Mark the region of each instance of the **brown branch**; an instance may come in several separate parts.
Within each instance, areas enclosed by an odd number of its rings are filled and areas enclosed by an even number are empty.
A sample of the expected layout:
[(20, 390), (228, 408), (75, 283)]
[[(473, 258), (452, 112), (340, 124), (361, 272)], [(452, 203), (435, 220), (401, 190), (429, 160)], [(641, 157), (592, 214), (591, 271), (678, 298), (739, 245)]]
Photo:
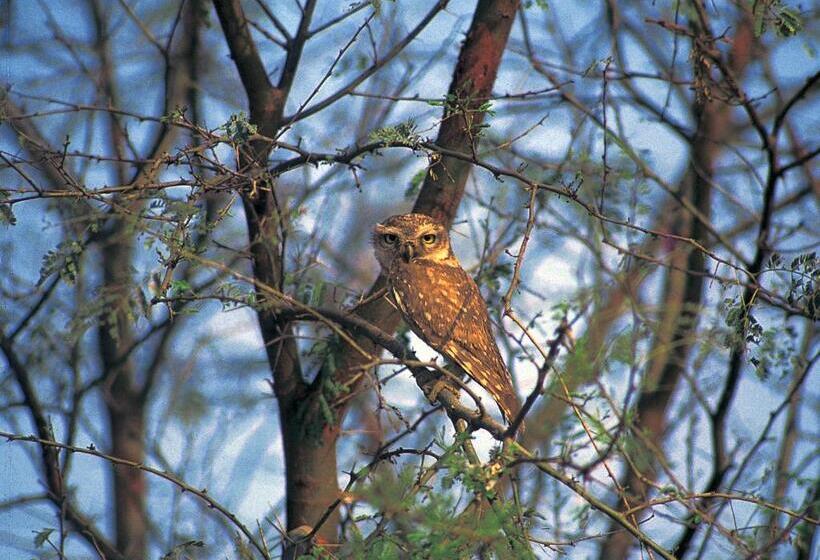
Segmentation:
[[(786, 495), (791, 478), (790, 467), (793, 460), (798, 440), (800, 407), (807, 385), (803, 383), (805, 376), (800, 375), (792, 381), (793, 389), (789, 393), (787, 413), (783, 428), (777, 455), (776, 467), (774, 473), (775, 481), (772, 493), (772, 501), (776, 503), (785, 503)], [(816, 331), (816, 327), (812, 324), (807, 327), (800, 355), (801, 359), (806, 360)], [(775, 512), (771, 512), (768, 521), (768, 535), (775, 535), (780, 527), (779, 520)], [(775, 417), (772, 413), (770, 420)]]
[(350, 5), (343, 13), (319, 25), (308, 32), (308, 38), (312, 37), (333, 26), (345, 20), (371, 5), (369, 2), (358, 2), (360, 3)]
[(548, 373), (552, 368), (558, 356), (561, 346), (566, 344), (569, 336), (570, 328), (569, 322), (564, 318), (561, 324), (556, 330), (556, 335), (554, 339), (548, 342), (549, 351), (542, 366), (538, 369), (537, 380), (535, 386), (524, 402), (521, 408), (509, 425), (505, 435), (507, 437), (514, 438), (518, 430), (523, 424), (525, 418), (529, 413), (538, 398), (542, 395), (545, 380)]
[(649, 549), (657, 553), (666, 560), (676, 560), (675, 556), (648, 536), (636, 525), (629, 521), (626, 515), (618, 511), (591, 493), (579, 482), (574, 478), (556, 469), (544, 460), (537, 457), (531, 452), (517, 444), (513, 444), (515, 451), (540, 470), (569, 488), (584, 499), (590, 505), (603, 513), (619, 526), (623, 528)]
[(135, 23), (146, 40), (157, 49), (162, 56), (167, 56), (167, 49), (159, 42), (148, 27), (137, 15), (129, 4), (123, 0), (118, 0), (121, 7), (126, 13), (129, 18)]
[[(469, 153), (473, 153), (477, 140), (477, 131), (485, 117), (485, 113), (478, 110), (484, 99), (491, 95), (496, 76), (515, 17), (519, 2), (515, 0), (479, 0), (467, 37), (462, 47), (448, 92), (448, 98), (459, 100), (459, 106), (455, 107), (448, 105), (445, 109), (443, 118), (435, 144), (443, 149)], [(465, 161), (444, 156), (430, 167), (413, 209), (416, 212), (427, 213), (449, 225), (454, 218), (462, 197), (471, 165)]]
[(782, 513), (790, 517), (799, 519), (815, 525), (820, 524), (820, 520), (813, 518), (805, 512), (801, 513), (791, 510), (752, 496), (738, 494), (734, 494), (729, 492), (717, 492), (713, 493), (699, 493), (679, 495), (677, 494), (652, 499), (637, 506), (624, 514), (630, 514), (659, 505), (677, 502), (683, 503), (688, 501), (707, 500), (716, 498), (728, 501), (739, 501), (754, 504), (774, 512)]
[[(335, 444), (341, 428), (337, 425), (324, 425), (318, 441), (305, 445), (305, 426), (313, 421), (307, 408), (314, 392), (321, 389), (321, 384), (313, 387), (304, 382), (298, 348), (288, 319), (278, 315), (275, 309), (264, 305), (256, 311), (273, 380), (273, 387), (279, 406), (279, 415), (285, 458), (287, 528), (293, 530), (305, 525), (312, 526), (338, 494)], [(242, 201), (245, 212), (256, 286), (260, 303), (266, 301), (266, 295), (261, 286), (281, 288), (285, 277), (284, 258), (287, 235), (287, 216), (278, 201), (272, 176), (265, 173), (264, 166), (273, 144), (266, 140), (255, 140), (239, 149), (240, 172), (246, 176), (241, 180)], [(251, 121), (265, 137), (274, 138), (279, 132), (287, 92), (272, 86), (250, 32), (240, 0), (213, 0), (222, 29), (248, 98)], [(280, 83), (289, 88), (310, 23), (311, 10), (305, 10), (299, 25), (301, 35), (298, 44), (289, 39), (288, 62)], [(322, 528), (318, 536), (325, 542), (331, 543), (337, 540), (338, 513), (334, 513), (332, 521)]]
[(281, 91), (273, 87), (250, 32), (245, 14), (240, 0), (214, 0), (214, 5), (233, 60), (235, 63), (246, 94), (248, 98), (251, 122), (260, 126), (260, 131), (267, 136), (273, 136), (281, 116), (284, 104), (284, 98)]
[[(295, 114), (288, 116), (283, 119), (289, 125), (319, 112), (328, 107), (343, 97), (352, 93), (354, 89), (394, 59), (399, 54), (423, 31), (439, 12), (443, 10), (450, 0), (439, 0), (436, 4), (409, 33), (393, 46), (384, 56), (379, 58), (369, 67), (345, 85), (324, 99), (309, 107), (301, 107)], [(314, 92), (319, 90), (318, 85)], [(343, 54), (344, 49), (339, 55)]]
[(8, 341), (12, 343), (34, 317), (54, 292), (55, 289), (60, 282), (59, 275), (53, 279), (43, 291), (38, 299), (7, 337)]
[[(55, 449), (41, 444), (41, 455), (48, 497), (59, 511), (64, 513), (66, 519), (91, 546), (102, 552), (106, 558), (113, 560), (127, 560), (112, 543), (107, 540), (93, 523), (75, 507), (66, 494), (58, 457)], [(53, 434), (46, 413), (38, 397), (27, 368), (19, 358), (10, 340), (0, 331), (0, 348), (6, 357), (9, 367), (23, 394), (25, 404), (32, 417), (39, 439), (44, 440), (52, 440)]]
[[(261, 557), (267, 560), (271, 558), (269, 552), (257, 540), (249, 529), (229, 510), (208, 494), (207, 489), (194, 487), (168, 472), (137, 462), (99, 451), (93, 444), (86, 447), (80, 447), (55, 441), (50, 438), (46, 438), (16, 434), (0, 430), (0, 437), (4, 438), (9, 442), (29, 442), (38, 444), (44, 449), (54, 450), (61, 449), (74, 453), (92, 456), (105, 460), (114, 465), (148, 473), (170, 482), (180, 488), (182, 492), (186, 492), (196, 496), (206, 504), (208, 508), (217, 511), (231, 523), (236, 529), (240, 531), (259, 553)], [(111, 558), (124, 558), (120, 555), (116, 555)]]
[(255, 0), (257, 5), (261, 8), (270, 21), (283, 37), (286, 42), (290, 41), (292, 37), (285, 25), (276, 16), (267, 5), (264, 0)]
[[(729, 359), (729, 364), (725, 383), (714, 410), (709, 416), (712, 429), (712, 473), (704, 488), (703, 492), (714, 492), (718, 491), (730, 467), (728, 455), (726, 451), (726, 420), (740, 381), (744, 363), (745, 349), (745, 326), (744, 332), (740, 333), (739, 341), (733, 346)], [(756, 279), (762, 269), (764, 260), (769, 251), (768, 242), (774, 205), (775, 194), (778, 178), (777, 170), (778, 166), (777, 142), (771, 142), (763, 126), (758, 120), (757, 114), (747, 101), (743, 105), (759, 132), (768, 161), (768, 172), (766, 185), (764, 190), (760, 223), (757, 236), (756, 251), (749, 268), (750, 277)], [(687, 551), (699, 527), (690, 525), (681, 538), (675, 550)], [(749, 314), (756, 298), (756, 290), (748, 286), (743, 292), (741, 299), (745, 314)], [(736, 87), (734, 72), (723, 63), (719, 62), (723, 75), (727, 77), (732, 76), (731, 84)], [(705, 546), (712, 529), (710, 524), (701, 547)], [(736, 94), (745, 100), (743, 93), (736, 89)]]
[(39, 164), (38, 168), (46, 177), (49, 183), (49, 188), (53, 190), (82, 190), (79, 185), (79, 181), (66, 169), (62, 162), (57, 156), (58, 152), (44, 137), (34, 122), (24, 117), (24, 111), (5, 94), (2, 99), (2, 112), (9, 117), (8, 121), (11, 127), (19, 136), (21, 144)]
[(286, 98), (291, 88), (305, 43), (309, 37), (308, 30), (317, 3), (316, 0), (308, 0), (302, 10), (302, 16), (296, 33), (292, 38), (288, 38), (287, 49), (287, 53), (280, 78), (277, 88), (281, 93), (282, 97)]
[(820, 70), (808, 78), (806, 80), (802, 87), (795, 92), (782, 107), (775, 117), (772, 132), (776, 136), (782, 127), (789, 112), (797, 103), (807, 97), (810, 92), (820, 79)]
[[(689, 356), (696, 344), (697, 324), (702, 297), (704, 273), (708, 273), (708, 266), (701, 251), (691, 249), (687, 251), (675, 251), (671, 258), (675, 267), (667, 270), (658, 328), (642, 385), (635, 408), (636, 423), (633, 429), (645, 433), (655, 448), (659, 448), (666, 431), (668, 407), (686, 368)], [(727, 134), (731, 108), (726, 104), (705, 100), (695, 102), (693, 106), (697, 127), (690, 144), (690, 167), (681, 188), (682, 198), (697, 210), (697, 219), (686, 219), (686, 215), (679, 215), (673, 226), (673, 232), (691, 238), (701, 245), (707, 244), (708, 220), (711, 213), (712, 177), (721, 146)], [(644, 498), (652, 488), (647, 482), (655, 480), (657, 474), (636, 472), (634, 468), (626, 474), (624, 485), (634, 495)], [(611, 533), (601, 551), (601, 557), (626, 557), (630, 544), (623, 534)], [(733, 53), (746, 53), (753, 39), (750, 23), (741, 18)], [(733, 57), (736, 71), (742, 72), (749, 58), (742, 55)]]
[(782, 165), (776, 170), (776, 174), (779, 178), (788, 171), (796, 167), (798, 167), (810, 161), (819, 155), (820, 155), (820, 147), (818, 147), (800, 155), (788, 163)]

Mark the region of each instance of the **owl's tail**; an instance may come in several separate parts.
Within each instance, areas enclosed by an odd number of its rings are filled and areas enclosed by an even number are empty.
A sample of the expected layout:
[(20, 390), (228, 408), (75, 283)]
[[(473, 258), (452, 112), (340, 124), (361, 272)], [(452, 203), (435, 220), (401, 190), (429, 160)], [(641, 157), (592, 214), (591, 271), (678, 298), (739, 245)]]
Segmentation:
[[(494, 395), (495, 399), (504, 418), (508, 425), (512, 423), (517, 417), (522, 407), (522, 405), (510, 386), (510, 390), (500, 395)], [(522, 435), (525, 431), (525, 422), (522, 420), (517, 430), (517, 435)]]

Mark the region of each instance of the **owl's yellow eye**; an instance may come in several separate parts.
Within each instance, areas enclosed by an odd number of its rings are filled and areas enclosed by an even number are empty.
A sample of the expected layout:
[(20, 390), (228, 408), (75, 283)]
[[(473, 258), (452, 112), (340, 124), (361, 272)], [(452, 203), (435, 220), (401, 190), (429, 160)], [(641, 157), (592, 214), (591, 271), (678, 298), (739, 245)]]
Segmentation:
[(422, 236), (422, 241), (426, 244), (433, 244), (436, 240), (436, 235), (434, 234), (424, 234), (426, 235)]
[(383, 242), (388, 245), (392, 245), (396, 243), (398, 240), (398, 236), (394, 234), (388, 234), (390, 233), (386, 234), (383, 234), (382, 237)]

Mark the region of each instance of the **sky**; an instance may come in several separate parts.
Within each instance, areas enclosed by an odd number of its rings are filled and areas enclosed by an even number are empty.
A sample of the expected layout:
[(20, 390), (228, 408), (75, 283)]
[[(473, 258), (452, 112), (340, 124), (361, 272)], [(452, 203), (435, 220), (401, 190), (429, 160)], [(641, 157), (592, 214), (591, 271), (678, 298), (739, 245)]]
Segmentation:
[[(257, 396), (254, 406), (240, 415), (229, 402), (210, 411), (193, 436), (188, 425), (170, 422), (160, 438), (167, 462), (180, 468), (209, 453), (217, 453), (212, 470), (191, 473), (250, 525), (279, 505), (284, 482), (275, 404), (261, 396), (268, 392), (260, 350), (262, 345), (253, 314), (246, 309), (224, 313), (207, 313), (193, 321), (195, 336), (180, 342), (179, 352), (204, 353), (194, 363), (217, 368), (240, 360), (250, 365), (240, 379), (217, 379), (200, 389), (214, 399), (250, 380), (243, 393)], [(61, 99), (74, 98), (74, 82), (33, 55), (18, 51), (12, 57), (2, 54), (9, 45), (35, 44), (53, 34), (38, 3), (15, 3), (3, 32), (0, 72), (15, 92), (22, 76), (33, 90)], [(0, 260), (13, 264), (15, 275), (36, 280), (44, 254), (58, 243), (59, 233), (38, 203), (16, 206), (18, 225), (0, 233)], [(679, 176), (687, 159), (683, 144), (662, 126), (643, 120), (638, 112), (627, 110), (621, 113), (625, 137), (635, 149), (644, 151), (660, 176), (673, 183)], [(583, 267), (583, 245), (567, 240), (528, 268), (528, 277), (545, 286), (544, 292), (554, 303), (571, 296)], [(301, 66), (286, 113), (292, 113), (322, 79), (337, 51), (327, 46), (351, 31), (344, 27), (307, 47), (303, 58), (312, 62)], [(22, 487), (35, 492), (37, 476), (25, 455), (35, 450), (19, 443), (0, 446), (0, 502), (13, 498)], [(536, 132), (515, 144), (521, 149), (558, 157), (572, 142), (567, 114), (548, 101), (544, 110), (545, 121)], [(740, 390), (754, 398), (736, 400), (734, 409), (748, 434), (757, 434), (769, 418), (766, 412), (778, 404), (782, 395), (749, 376)], [(33, 532), (54, 522), (50, 511), (22, 515), (0, 511), (0, 557), (23, 558), (16, 544), (31, 538)], [(475, 2), (454, 2), (410, 47), (420, 52), (434, 52), (453, 28), (467, 29)], [(139, 40), (139, 29), (123, 14), (116, 21), (123, 34), (117, 44), (118, 76), (145, 76), (150, 65)], [(305, 232), (327, 225), (323, 211), (330, 205), (344, 217), (353, 205), (378, 203), (378, 194), (367, 192), (358, 197), (341, 197), (342, 182), (310, 204), (300, 223)], [(785, 79), (798, 80), (818, 64), (810, 39), (799, 38), (784, 42), (775, 58), (775, 71)], [(450, 55), (420, 75), (413, 91), (424, 97), (441, 97), (449, 86), (450, 68), (461, 39), (460, 34), (445, 48)], [(565, 36), (588, 32), (592, 20), (601, 4), (557, 2), (550, 4)], [(518, 92), (543, 88), (543, 82), (527, 71), (522, 59), (508, 54), (495, 86), (496, 93)], [(88, 16), (72, 1), (48, 2), (48, 8), (63, 33), (77, 39), (87, 39), (91, 31)], [(288, 137), (294, 142), (304, 138), (312, 150), (335, 149), (340, 131), (320, 129), (328, 123), (321, 118), (296, 126)], [(206, 99), (207, 125), (215, 128), (244, 106), (244, 96), (221, 90)], [(390, 115), (387, 124), (394, 124), (412, 115), (422, 130), (434, 126), (441, 108), (407, 103)], [(414, 382), (407, 375), (386, 387), (385, 396), (392, 402), (409, 406), (417, 397)], [(408, 161), (394, 174), (394, 184), (383, 187), (403, 191), (414, 173), (426, 165), (426, 159), (403, 154), (396, 156)], [(101, 511), (109, 501), (108, 488), (79, 484), (80, 500), (89, 511)], [(122, 97), (145, 113), (155, 113), (160, 100), (150, 97), (150, 72), (144, 90), (124, 91)], [(107, 467), (94, 458), (77, 458), (77, 469), (85, 480), (105, 481)], [(468, 226), (455, 227), (466, 235), (453, 237), (457, 252), (467, 266), (475, 261)], [(492, 125), (502, 130), (517, 122), (512, 103), (497, 102)], [(424, 2), (399, 1), (405, 29), (411, 28), (427, 8)], [(100, 151), (107, 139), (86, 129), (71, 140), (73, 144)], [(134, 122), (128, 129), (137, 144), (146, 141), (154, 124)], [(158, 483), (151, 503), (173, 504), (174, 489)], [(321, 2), (315, 18), (320, 22), (337, 14), (339, 3)], [(315, 99), (321, 99), (347, 81), (347, 74), (330, 78)], [(627, 42), (630, 62), (637, 68), (652, 64)], [(88, 184), (110, 184), (110, 177), (103, 168), (89, 173)], [(224, 46), (213, 55), (227, 71), (234, 72)], [(307, 170), (308, 181), (315, 181), (332, 172), (327, 167)], [(476, 173), (477, 190), (495, 188), (486, 174)], [(28, 433), (27, 421), (20, 416), (18, 426), (0, 425), (1, 429)], [(524, 394), (534, 380), (532, 368), (519, 379)], [(478, 448), (485, 457), (493, 442), (479, 435)], [(606, 51), (606, 45), (597, 45), (589, 54), (590, 64)], [(283, 9), (281, 16), (286, 25), (293, 26), (295, 11)], [(140, 15), (155, 2), (129, 2)], [(535, 296), (521, 295), (521, 307), (539, 305)], [(98, 441), (96, 433), (88, 427), (79, 442)], [(758, 193), (748, 190), (738, 193), (752, 206)], [(415, 337), (413, 342), (422, 358), (433, 357)], [(658, 82), (645, 81), (645, 90), (657, 96)], [(484, 217), (475, 209), (463, 218), (474, 222)], [(698, 448), (710, 448), (704, 431), (700, 431)], [(262, 49), (266, 60), (279, 60), (272, 49)], [(705, 469), (709, 458), (698, 456), (696, 469)], [(517, 25), (510, 47), (521, 47)], [(672, 449), (672, 459), (681, 463), (688, 458)], [(10, 149), (8, 134), (0, 137), (2, 149)], [(65, 54), (54, 53), (54, 57), (69, 65)], [(363, 100), (348, 101), (351, 112)], [(237, 210), (233, 222), (241, 225), (241, 210)], [(341, 227), (348, 227), (343, 218), (334, 218)], [(161, 411), (167, 394), (155, 404)], [(231, 438), (224, 433), (224, 426), (231, 425)], [(552, 329), (548, 320), (542, 325), (547, 333)], [(50, 119), (59, 124), (71, 116)], [(375, 266), (369, 253), (362, 257)]]

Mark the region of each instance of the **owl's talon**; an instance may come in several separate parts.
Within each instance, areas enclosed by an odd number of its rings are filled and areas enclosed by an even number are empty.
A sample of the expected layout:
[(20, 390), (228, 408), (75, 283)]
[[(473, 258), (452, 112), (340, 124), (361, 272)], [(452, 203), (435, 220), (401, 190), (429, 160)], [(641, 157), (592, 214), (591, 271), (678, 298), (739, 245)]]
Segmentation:
[(574, 352), (576, 344), (576, 339), (571, 329), (572, 328), (568, 328), (564, 334), (563, 342), (563, 346), (570, 352)]
[(436, 404), (439, 396), (441, 392), (446, 390), (455, 393), (454, 388), (448, 383), (444, 380), (438, 379), (432, 383), (432, 387), (426, 392), (426, 395), (431, 404)]
[(567, 325), (562, 334), (560, 342), (563, 347), (569, 352), (574, 352), (576, 344), (576, 339), (572, 330), (570, 326)]

